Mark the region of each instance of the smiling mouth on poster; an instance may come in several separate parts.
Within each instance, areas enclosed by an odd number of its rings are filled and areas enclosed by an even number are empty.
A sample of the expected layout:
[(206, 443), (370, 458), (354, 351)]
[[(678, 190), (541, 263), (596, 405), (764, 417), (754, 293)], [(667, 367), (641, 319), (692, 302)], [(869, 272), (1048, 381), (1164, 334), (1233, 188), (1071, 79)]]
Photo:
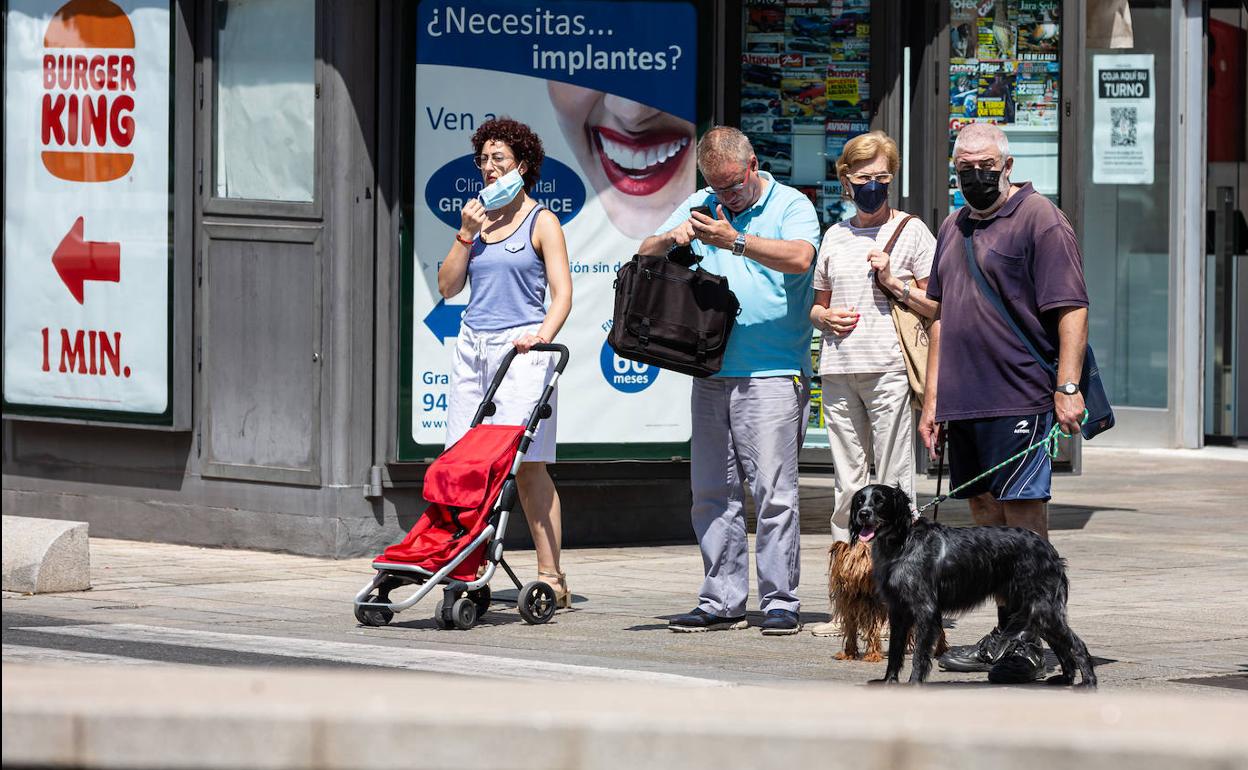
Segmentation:
[(688, 2), (511, 2), (503, 0), (455, 4), (425, 0), (417, 8), (415, 142), (411, 352), (411, 441), (421, 447), (436, 447), (444, 443), (453, 351), (472, 289), (446, 300), (438, 294), (437, 272), (460, 226), (460, 208), (484, 188), (482, 173), (473, 164), (471, 136), (486, 119), (506, 116), (527, 124), (541, 137), (545, 153), (540, 179), (528, 193), (557, 216), (565, 234), (573, 284), (573, 309), (557, 340), (571, 348), (571, 363), (560, 381), (558, 435), (561, 458), (567, 445), (617, 445), (619, 458), (630, 457), (626, 444), (679, 444), (690, 440), (689, 377), (618, 358), (605, 342), (611, 323), (616, 271), (695, 188), (696, 9)]

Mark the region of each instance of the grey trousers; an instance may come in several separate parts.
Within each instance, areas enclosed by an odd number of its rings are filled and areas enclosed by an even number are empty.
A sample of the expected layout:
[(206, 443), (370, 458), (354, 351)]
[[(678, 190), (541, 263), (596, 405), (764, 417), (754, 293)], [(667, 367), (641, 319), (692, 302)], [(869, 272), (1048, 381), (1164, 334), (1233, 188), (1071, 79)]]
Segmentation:
[(700, 546), (706, 576), (700, 591), (699, 608), (714, 615), (732, 617), (744, 615), (749, 592), (749, 559), (744, 506), (744, 486), (748, 486), (757, 509), (756, 566), (760, 607), (764, 612), (771, 609), (800, 610), (796, 591), (800, 578), (798, 456), (804, 437), (809, 411), (809, 381), (806, 377), (779, 376), (750, 378), (695, 378), (691, 396), (693, 429), (691, 447), (692, 524)]

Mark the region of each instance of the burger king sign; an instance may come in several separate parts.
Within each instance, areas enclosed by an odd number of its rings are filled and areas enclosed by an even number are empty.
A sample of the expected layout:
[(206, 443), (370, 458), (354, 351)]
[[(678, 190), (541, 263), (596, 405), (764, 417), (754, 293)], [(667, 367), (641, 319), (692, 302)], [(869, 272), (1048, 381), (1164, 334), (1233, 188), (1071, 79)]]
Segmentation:
[(169, 414), (170, 220), (170, 3), (145, 0), (9, 0), (5, 27), (4, 182), (4, 411), (160, 422)]

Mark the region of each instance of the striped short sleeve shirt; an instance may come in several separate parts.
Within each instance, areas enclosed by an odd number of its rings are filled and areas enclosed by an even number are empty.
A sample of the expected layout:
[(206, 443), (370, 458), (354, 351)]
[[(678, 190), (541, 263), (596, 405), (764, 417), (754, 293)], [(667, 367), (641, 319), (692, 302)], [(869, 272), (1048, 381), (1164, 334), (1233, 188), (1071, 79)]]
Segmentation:
[[(844, 221), (830, 227), (822, 240), (812, 285), (816, 291), (831, 291), (830, 307), (855, 307), (860, 316), (857, 327), (844, 338), (828, 332), (822, 335), (820, 374), (855, 374), (903, 371), (905, 366), (896, 332), (891, 318), (888, 298), (872, 278), (868, 255), (869, 250), (883, 248), (906, 215), (897, 211), (891, 220), (878, 227), (858, 228)], [(935, 237), (921, 220), (915, 218), (906, 226), (891, 253), (891, 272), (900, 279), (912, 281), (926, 279), (930, 273), (935, 243)]]

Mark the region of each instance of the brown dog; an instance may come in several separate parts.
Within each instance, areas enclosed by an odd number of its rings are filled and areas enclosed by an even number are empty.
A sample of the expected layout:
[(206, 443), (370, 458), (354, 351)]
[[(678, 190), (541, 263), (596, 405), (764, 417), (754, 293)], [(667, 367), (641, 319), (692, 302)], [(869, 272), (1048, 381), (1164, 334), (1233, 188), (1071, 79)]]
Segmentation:
[[(844, 648), (833, 657), (838, 660), (862, 660), (866, 662), (879, 662), (883, 660), (882, 633), (888, 618), (887, 608), (877, 594), (872, 575), (873, 565), (870, 543), (858, 541), (853, 543), (835, 542), (829, 549), (829, 564), (828, 585), (833, 617), (840, 619), (844, 636)], [(936, 656), (944, 654), (948, 646), (942, 629), (936, 645)], [(861, 654), (858, 645), (860, 633), (866, 642), (866, 654)], [(907, 648), (913, 647), (913, 638), (908, 641)]]

